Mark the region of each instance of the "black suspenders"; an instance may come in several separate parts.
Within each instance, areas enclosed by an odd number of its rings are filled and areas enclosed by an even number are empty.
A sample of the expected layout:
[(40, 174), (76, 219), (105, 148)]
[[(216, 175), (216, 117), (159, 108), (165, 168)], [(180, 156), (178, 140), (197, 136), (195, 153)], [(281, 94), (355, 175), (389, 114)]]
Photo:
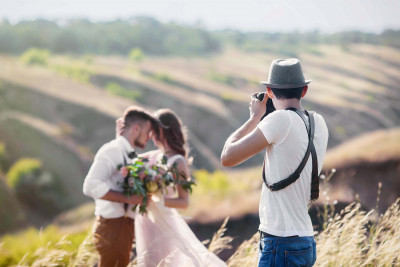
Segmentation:
[(308, 113), (306, 110), (305, 112), (309, 117), (309, 126), (307, 125), (307, 121), (304, 115), (298, 110), (294, 108), (289, 108), (286, 110), (290, 110), (296, 112), (302, 119), (306, 127), (309, 141), (306, 152), (303, 159), (293, 174), (286, 178), (276, 183), (270, 185), (266, 182), (265, 173), (265, 160), (264, 160), (262, 172), (263, 179), (266, 187), (272, 191), (277, 191), (285, 188), (296, 181), (298, 179), (308, 160), (311, 153), (312, 159), (312, 170), (311, 193), (311, 200), (317, 199), (319, 195), (319, 183), (318, 166), (318, 162), (313, 140), (314, 139), (315, 125), (313, 113)]

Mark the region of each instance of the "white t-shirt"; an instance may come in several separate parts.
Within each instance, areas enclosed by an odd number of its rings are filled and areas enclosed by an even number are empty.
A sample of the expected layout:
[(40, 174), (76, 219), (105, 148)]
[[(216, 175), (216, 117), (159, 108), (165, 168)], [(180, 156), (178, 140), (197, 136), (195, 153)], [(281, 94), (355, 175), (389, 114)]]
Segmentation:
[[(310, 199), (312, 164), (312, 159), (311, 154), (298, 180), (292, 184), (281, 190), (272, 192), (263, 183), (259, 209), (260, 223), (259, 230), (274, 235), (283, 237), (296, 235), (301, 236), (313, 236), (314, 234), (312, 223), (308, 211), (308, 204)], [(267, 148), (265, 160), (265, 176), (268, 184), (272, 184), (284, 179), (291, 175), (299, 165), (305, 154), (308, 143), (308, 137), (306, 128), (304, 123), (300, 116), (293, 111), (285, 110), (277, 110), (269, 115), (258, 124), (258, 127), (261, 131), (270, 145)], [(321, 171), (322, 166), (326, 151), (328, 138), (328, 130), (325, 121), (321, 115), (314, 113), (315, 126), (314, 143), (318, 160), (318, 171)]]

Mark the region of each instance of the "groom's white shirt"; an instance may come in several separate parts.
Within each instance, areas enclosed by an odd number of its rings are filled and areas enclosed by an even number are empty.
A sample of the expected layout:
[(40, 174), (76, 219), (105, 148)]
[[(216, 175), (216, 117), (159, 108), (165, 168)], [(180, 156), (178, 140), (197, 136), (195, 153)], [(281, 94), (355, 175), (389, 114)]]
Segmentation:
[[(101, 198), (110, 190), (122, 192), (122, 184), (124, 180), (117, 169), (117, 165), (124, 164), (124, 157), (127, 163), (131, 162), (127, 155), (130, 152), (134, 150), (126, 138), (122, 136), (118, 136), (116, 139), (102, 146), (97, 153), (94, 159), (94, 161), (85, 179), (83, 186), (83, 193), (86, 195), (95, 199), (95, 215), (104, 217), (105, 218), (117, 218), (125, 216), (124, 203), (102, 200)], [(133, 218), (135, 217), (135, 212), (132, 211), (132, 205), (129, 205), (128, 209), (127, 216)]]

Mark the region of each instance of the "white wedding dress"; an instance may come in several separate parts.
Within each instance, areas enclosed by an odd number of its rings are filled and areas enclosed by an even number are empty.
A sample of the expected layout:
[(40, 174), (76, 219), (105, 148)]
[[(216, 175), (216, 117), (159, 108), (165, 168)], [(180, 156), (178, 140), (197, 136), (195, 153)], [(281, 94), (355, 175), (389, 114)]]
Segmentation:
[[(158, 266), (167, 267), (213, 267), (226, 266), (226, 264), (214, 254), (208, 251), (206, 247), (199, 241), (176, 209), (163, 206), (163, 195), (153, 195), (152, 202), (147, 208), (148, 213), (144, 215), (137, 213), (135, 217), (135, 229), (137, 260), (137, 266), (144, 267), (154, 267)], [(168, 159), (167, 165), (170, 167), (179, 157), (184, 158), (180, 155), (175, 155)], [(167, 197), (175, 197), (174, 190), (170, 188), (166, 194)]]

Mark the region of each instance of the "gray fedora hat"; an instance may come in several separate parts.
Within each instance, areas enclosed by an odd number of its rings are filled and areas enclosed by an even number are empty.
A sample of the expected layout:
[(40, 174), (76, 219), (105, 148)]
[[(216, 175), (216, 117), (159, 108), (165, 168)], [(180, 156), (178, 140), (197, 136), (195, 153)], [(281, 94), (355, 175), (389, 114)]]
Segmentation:
[(312, 80), (305, 80), (302, 69), (300, 61), (296, 58), (292, 58), (288, 59), (278, 59), (274, 60), (271, 64), (267, 81), (263, 81), (259, 82), (271, 88), (281, 89), (285, 89), (296, 88), (304, 86), (310, 83)]

